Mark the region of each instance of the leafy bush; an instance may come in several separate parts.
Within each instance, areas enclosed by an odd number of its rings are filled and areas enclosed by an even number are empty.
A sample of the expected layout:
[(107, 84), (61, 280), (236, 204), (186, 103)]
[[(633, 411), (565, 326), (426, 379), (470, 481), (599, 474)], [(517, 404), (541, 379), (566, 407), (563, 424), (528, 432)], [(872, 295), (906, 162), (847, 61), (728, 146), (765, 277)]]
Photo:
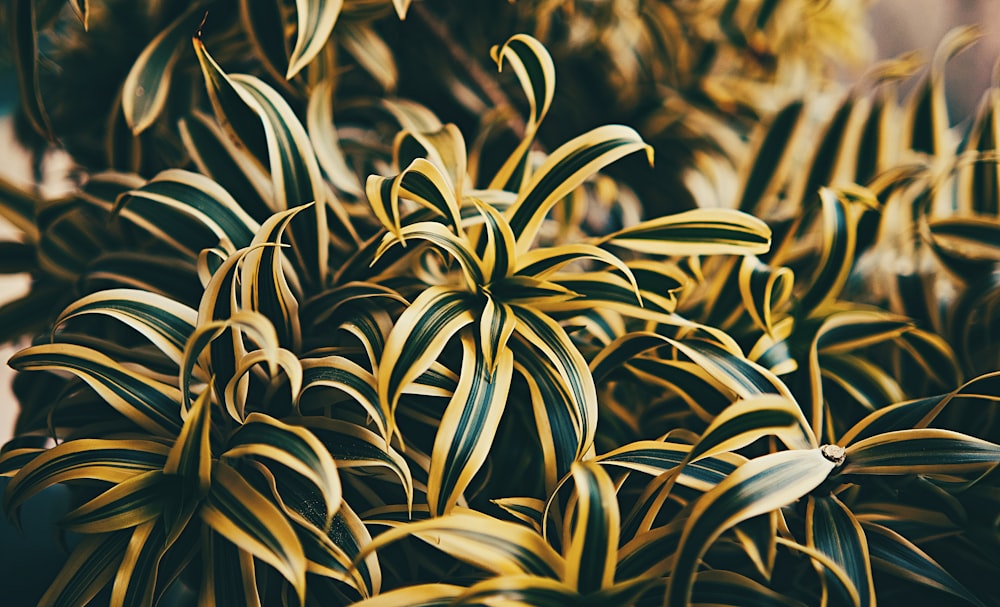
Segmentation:
[(956, 138), (943, 101), (943, 64), (975, 37), (971, 29), (953, 32), (904, 106), (895, 88), (916, 69), (907, 57), (883, 64), (846, 94), (827, 120), (800, 99), (823, 89), (830, 58), (856, 47), (863, 1), (535, 2), (442, 5), (394, 0), (158, 3), (13, 1), (4, 6), (21, 83), (23, 125), (65, 146), (79, 163), (79, 187), (51, 201), (4, 184), (0, 210), (23, 231), (21, 241), (3, 243), (4, 270), (32, 272), (32, 292), (0, 309), (5, 340), (31, 334), (34, 343), (11, 359), (22, 411), (15, 437), (0, 455), (5, 509), (14, 519), (27, 498), (56, 483), (72, 487), (75, 502), (63, 525), (81, 538), (41, 605), (154, 605), (174, 588), (190, 589), (202, 604), (443, 605), (871, 605), (882, 602), (997, 604), (990, 587), (999, 554), (997, 483), (1000, 301), (997, 138), (1000, 92), (989, 90), (977, 118)]

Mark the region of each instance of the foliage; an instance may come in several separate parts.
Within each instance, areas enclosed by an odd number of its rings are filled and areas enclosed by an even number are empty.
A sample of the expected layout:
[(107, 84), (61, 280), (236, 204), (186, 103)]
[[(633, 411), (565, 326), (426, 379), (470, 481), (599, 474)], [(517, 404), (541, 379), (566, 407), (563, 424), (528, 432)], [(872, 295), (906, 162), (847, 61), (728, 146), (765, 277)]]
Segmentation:
[[(34, 343), (12, 358), (22, 410), (17, 435), (0, 454), (0, 473), (10, 477), (3, 506), (14, 520), (27, 498), (56, 483), (72, 486), (76, 501), (63, 526), (81, 538), (41, 605), (155, 605), (179, 586), (199, 595), (199, 604), (448, 605), (873, 605), (878, 602), (997, 604), (989, 586), (997, 558), (1000, 368), (994, 345), (1000, 328), (998, 141), (1000, 91), (989, 91), (975, 120), (956, 138), (944, 104), (943, 65), (975, 37), (969, 29), (951, 34), (905, 104), (897, 101), (896, 85), (915, 71), (908, 57), (879, 66), (847, 93), (828, 119), (798, 98), (825, 85), (826, 58), (847, 47), (863, 3), (794, 1), (516, 2), (496, 12), (393, 0), (202, 1), (189, 5), (10, 0), (4, 10), (19, 70), (24, 124), (64, 144), (80, 165), (79, 186), (54, 201), (4, 184), (0, 209), (22, 232), (21, 241), (3, 243), (4, 272), (31, 271), (32, 293), (0, 309), (5, 340), (27, 333)], [(69, 95), (88, 55), (102, 56), (106, 44), (122, 64), (109, 78), (117, 97), (79, 107)], [(147, 36), (119, 44), (105, 33), (133, 26)], [(618, 124), (594, 124), (611, 98)], [(679, 185), (692, 174), (719, 199)], [(508, 26), (492, 49), (478, 47)], [(500, 74), (482, 68), (488, 55)]]

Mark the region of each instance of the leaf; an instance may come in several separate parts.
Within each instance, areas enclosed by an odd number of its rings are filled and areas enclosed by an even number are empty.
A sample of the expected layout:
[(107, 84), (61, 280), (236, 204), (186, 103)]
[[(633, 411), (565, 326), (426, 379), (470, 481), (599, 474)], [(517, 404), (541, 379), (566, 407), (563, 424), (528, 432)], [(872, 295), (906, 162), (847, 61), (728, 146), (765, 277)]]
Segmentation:
[(122, 108), (126, 122), (134, 135), (139, 135), (153, 123), (162, 111), (166, 103), (174, 68), (184, 48), (184, 43), (191, 30), (196, 27), (203, 13), (201, 3), (196, 2), (160, 32), (156, 36), (142, 51), (131, 67), (122, 88)]
[(685, 525), (673, 573), (670, 578), (667, 594), (669, 604), (685, 604), (689, 601), (699, 560), (714, 540), (725, 530), (740, 522), (782, 507), (794, 502), (817, 487), (836, 468), (836, 463), (826, 458), (820, 449), (783, 451), (755, 458), (742, 465), (714, 488), (697, 500)]
[(145, 337), (173, 361), (180, 365), (185, 343), (194, 330), (197, 314), (195, 310), (161, 295), (137, 289), (109, 289), (80, 298), (68, 306), (54, 323), (55, 327), (86, 314), (101, 314), (119, 320)]
[(435, 286), (424, 290), (400, 316), (388, 337), (379, 367), (378, 382), (379, 399), (386, 417), (392, 425), (396, 405), (404, 387), (415, 380), (431, 366), (452, 336), (464, 326), (474, 321), (471, 309), (470, 294)]
[(299, 403), (307, 391), (317, 387), (326, 387), (338, 390), (349, 396), (361, 406), (374, 423), (383, 439), (388, 440), (388, 421), (379, 403), (375, 376), (347, 358), (339, 356), (317, 358), (310, 358), (302, 360), (303, 370), (303, 385), (298, 396)]
[(42, 99), (39, 82), (39, 70), (40, 62), (36, 4), (35, 0), (15, 0), (10, 2), (5, 16), (18, 84), (17, 87), (20, 92), (21, 108), (33, 129), (40, 135), (50, 140), (55, 138), (50, 120)]
[(38, 197), (26, 191), (7, 180), (0, 178), (0, 216), (9, 222), (16, 228), (24, 233), (26, 243), (37, 243), (39, 239), (38, 227), (35, 221), (36, 209), (42, 202)]
[[(868, 544), (864, 531), (852, 512), (835, 496), (825, 497), (812, 497), (807, 501), (806, 512), (806, 532), (808, 545), (820, 551), (841, 567), (851, 582), (862, 606), (873, 606), (877, 603), (873, 584)], [(839, 588), (839, 582), (835, 581), (831, 585), (830, 574), (821, 566), (818, 570), (823, 582), (823, 589), (824, 598), (838, 604), (844, 597), (831, 596), (831, 589)]]
[[(263, 166), (268, 166), (269, 144), (266, 137), (264, 124), (253, 106), (246, 102), (242, 93), (207, 51), (200, 38), (195, 37), (192, 41), (206, 85), (207, 92), (216, 118), (222, 129), (239, 148), (245, 149)], [(283, 210), (286, 206), (277, 204), (277, 196), (284, 193), (275, 190), (276, 210)]]
[(754, 580), (734, 572), (722, 570), (707, 570), (698, 572), (693, 587), (691, 605), (706, 605), (739, 607), (752, 604), (757, 607), (803, 607), (803, 604), (788, 596), (775, 591)]
[(847, 447), (845, 465), (839, 470), (839, 474), (865, 474), (888, 475), (915, 474), (951, 474), (982, 470), (1000, 463), (1000, 445), (950, 430), (925, 428), (886, 432), (857, 441)]
[(475, 584), (453, 601), (450, 605), (461, 606), (500, 605), (542, 607), (553, 607), (584, 604), (580, 595), (571, 588), (558, 581), (542, 577), (526, 575), (508, 575), (484, 580)]
[(325, 528), (329, 525), (342, 503), (342, 495), (340, 478), (333, 458), (324, 445), (308, 428), (287, 424), (264, 414), (255, 412), (250, 414), (240, 428), (232, 436), (223, 457), (230, 459), (245, 457), (268, 460), (282, 466), (272, 470), (280, 482), (284, 469), (291, 470), (309, 481), (322, 495), (326, 513)]
[(129, 543), (131, 534), (126, 530), (105, 534), (84, 536), (75, 548), (55, 579), (38, 603), (38, 607), (55, 607), (87, 605), (91, 599), (111, 581)]
[[(541, 390), (540, 395), (545, 398), (553, 394), (563, 393), (567, 395), (553, 402), (568, 404), (561, 409), (545, 401), (536, 401), (536, 407), (555, 407), (561, 416), (565, 413), (573, 429), (573, 435), (559, 431), (566, 428), (564, 421), (552, 426), (558, 434), (557, 439), (565, 440), (559, 450), (574, 444), (577, 450), (574, 460), (581, 458), (592, 446), (596, 430), (598, 411), (596, 388), (585, 360), (563, 328), (549, 317), (528, 307), (514, 306), (518, 323), (515, 328), (516, 339), (527, 346), (528, 356), (540, 357), (539, 361), (529, 367), (525, 362), (525, 356), (518, 354), (518, 361), (529, 370), (551, 366), (551, 371), (546, 371), (546, 386), (536, 381)], [(536, 412), (536, 423), (542, 428), (541, 418)], [(549, 421), (554, 421), (555, 417), (547, 414)]]
[(504, 212), (517, 239), (518, 253), (523, 253), (530, 248), (546, 215), (555, 204), (595, 173), (618, 159), (637, 151), (644, 150), (648, 159), (652, 162), (652, 150), (632, 128), (619, 125), (609, 125), (596, 128), (565, 143), (550, 155), (526, 185), (522, 187), (514, 204)]
[(295, 76), (326, 46), (343, 5), (343, 0), (296, 0), (296, 14), (297, 20), (296, 43), (289, 59), (289, 66), (285, 76), (289, 81)]
[(93, 534), (106, 533), (134, 527), (145, 524), (159, 517), (163, 510), (164, 504), (169, 498), (163, 482), (163, 473), (158, 469), (140, 474), (115, 485), (103, 493), (71, 511), (65, 516), (63, 523), (69, 530), (84, 534)]
[(610, 588), (614, 582), (618, 551), (620, 517), (616, 489), (611, 479), (597, 462), (573, 463), (571, 472), (577, 496), (573, 530), (566, 549), (566, 569), (563, 579), (566, 584), (583, 594)]
[(256, 222), (264, 222), (275, 211), (270, 176), (253, 154), (240, 145), (216, 124), (213, 118), (199, 111), (194, 111), (189, 118), (181, 118), (178, 123), (179, 134), (186, 150), (201, 173), (212, 179), (226, 190)]
[(433, 515), (444, 514), (452, 509), (485, 461), (491, 447), (507, 402), (513, 370), (513, 353), (505, 348), (496, 353), (495, 371), (488, 370), (486, 359), (478, 349), (476, 341), (468, 332), (462, 332), (461, 339), (463, 348), (462, 367), (457, 388), (446, 408), (436, 431), (430, 465), (427, 493), (428, 504)]
[(791, 269), (784, 267), (774, 268), (764, 264), (757, 257), (748, 255), (744, 257), (739, 269), (738, 278), (742, 300), (755, 324), (769, 335), (774, 333), (774, 314), (781, 311), (790, 300), (794, 284), (794, 275)]
[(430, 583), (428, 584), (416, 584), (397, 589), (354, 603), (354, 607), (448, 607), (453, 605), (453, 600), (467, 590), (460, 586), (441, 583)]
[(214, 462), (212, 473), (213, 482), (206, 501), (199, 512), (202, 521), (222, 537), (273, 567), (292, 585), (299, 597), (300, 602), (304, 601), (306, 577), (306, 563), (302, 546), (289, 522), (281, 511), (239, 475), (237, 471), (222, 461)]
[[(114, 210), (139, 225), (161, 240), (194, 257), (203, 248), (216, 245), (219, 240), (226, 239), (237, 248), (247, 247), (260, 226), (249, 216), (232, 196), (214, 181), (200, 174), (178, 169), (167, 169), (139, 188), (128, 192), (119, 197)], [(207, 242), (196, 237), (207, 228), (218, 240)]]
[(442, 516), (419, 521), (398, 523), (392, 521), (366, 520), (369, 526), (381, 524), (390, 525), (390, 529), (374, 537), (372, 543), (365, 547), (355, 561), (390, 544), (410, 536), (416, 537), (449, 555), (484, 570), (500, 575), (528, 574), (559, 580), (565, 571), (562, 557), (552, 549), (542, 536), (520, 524), (499, 520), (473, 510), (457, 508)]
[(187, 413), (182, 430), (171, 448), (164, 470), (164, 474), (180, 476), (182, 492), (186, 494), (188, 487), (195, 487), (197, 497), (203, 497), (208, 491), (211, 484), (212, 452), (210, 440), (210, 432), (212, 428), (211, 412), (213, 404), (211, 399), (212, 391), (207, 388), (201, 394)]
[(38, 370), (66, 371), (82, 379), (108, 404), (126, 418), (154, 435), (171, 437), (177, 435), (181, 428), (181, 393), (177, 388), (146, 377), (121, 365), (107, 356), (90, 348), (71, 344), (50, 344), (35, 346), (21, 351), (11, 359), (10, 364), (21, 371)]
[(763, 221), (742, 212), (728, 209), (698, 209), (667, 215), (634, 225), (600, 238), (597, 243), (604, 245), (612, 245), (651, 255), (680, 256), (726, 254), (757, 254), (766, 253), (770, 247), (771, 230)]
[[(691, 445), (664, 441), (642, 440), (629, 443), (597, 457), (596, 461), (601, 464), (620, 467), (640, 472), (655, 477), (674, 469), (686, 460), (690, 460)], [(708, 491), (722, 481), (746, 459), (732, 453), (721, 453), (716, 456), (704, 456), (685, 465), (678, 478), (677, 482), (703, 492)]]
[(775, 436), (790, 449), (810, 449), (819, 447), (817, 440), (797, 403), (785, 396), (765, 394), (748, 399), (734, 402), (715, 418), (690, 451), (690, 459), (695, 460), (706, 456), (740, 449), (765, 436)]
[(873, 565), (906, 580), (943, 591), (976, 606), (985, 607), (984, 603), (957, 580), (930, 556), (914, 544), (896, 532), (884, 526), (868, 522), (862, 522), (867, 539)]
[(111, 604), (126, 607), (152, 605), (157, 587), (159, 565), (165, 551), (169, 547), (162, 522), (154, 520), (142, 524), (134, 528), (112, 586)]
[(256, 584), (257, 574), (255, 561), (252, 554), (227, 539), (207, 526), (203, 526), (202, 531), (201, 549), (204, 561), (199, 600), (206, 607), (260, 607), (261, 603), (258, 589)]
[[(399, 205), (401, 196), (411, 199), (441, 217), (445, 218), (453, 236), (463, 236), (462, 221), (459, 201), (455, 193), (453, 184), (437, 166), (423, 158), (416, 158), (401, 172), (393, 178), (370, 175), (366, 182), (366, 193), (373, 212), (385, 228), (405, 246), (406, 233), (402, 230), (401, 218)], [(420, 222), (407, 227), (415, 229), (420, 225), (428, 226), (437, 224)], [(389, 241), (388, 236), (382, 245)]]
[(391, 93), (395, 90), (398, 82), (398, 70), (392, 49), (370, 24), (363, 22), (351, 21), (343, 23), (342, 27), (338, 29), (338, 40), (344, 48), (357, 62), (378, 84), (384, 91)]
[[(59, 483), (71, 482), (75, 480), (94, 480), (109, 483), (121, 483), (148, 472), (163, 469), (170, 448), (159, 442), (137, 439), (122, 440), (82, 438), (62, 443), (50, 449), (38, 452), (35, 457), (23, 465), (5, 489), (3, 509), (12, 513), (29, 498), (46, 488)], [(9, 451), (0, 456), (0, 466), (4, 466), (19, 455), (17, 451)]]
[(811, 311), (838, 299), (851, 271), (854, 266), (856, 256), (857, 232), (860, 215), (868, 208), (877, 205), (874, 195), (866, 190), (858, 192), (841, 190), (833, 190), (824, 187), (819, 190), (822, 213), (822, 228), (823, 242), (816, 268), (812, 275), (803, 285), (801, 304), (803, 310)]
[(738, 181), (742, 188), (737, 208), (742, 211), (753, 214), (758, 217), (768, 217), (770, 195), (781, 188), (789, 168), (793, 165), (795, 146), (789, 145), (789, 141), (794, 141), (801, 124), (804, 104), (800, 101), (795, 101), (786, 105), (775, 114), (766, 128), (758, 130), (752, 150), (747, 157), (754, 160), (747, 164), (747, 169), (741, 172), (741, 177)]
[(267, 317), (278, 331), (279, 344), (293, 351), (301, 350), (301, 328), (298, 298), (289, 283), (295, 281), (295, 275), (288, 271), (283, 263), (285, 259), (281, 242), (286, 229), (294, 217), (303, 211), (299, 208), (277, 213), (267, 220), (254, 237), (251, 247), (244, 252), (240, 268), (240, 301), (243, 309), (259, 313)]
[(334, 104), (335, 82), (334, 78), (327, 78), (318, 83), (310, 94), (307, 113), (307, 129), (318, 161), (324, 172), (333, 185), (342, 191), (357, 197), (363, 195), (364, 191), (356, 173), (348, 166), (334, 122), (333, 108)]
[(531, 176), (528, 154), (532, 147), (538, 127), (550, 108), (555, 92), (555, 68), (551, 56), (543, 44), (533, 37), (523, 34), (513, 35), (502, 47), (491, 47), (491, 56), (501, 72), (505, 62), (511, 66), (528, 100), (529, 111), (522, 140), (495, 175), (489, 185), (489, 189), (515, 190), (522, 194)]

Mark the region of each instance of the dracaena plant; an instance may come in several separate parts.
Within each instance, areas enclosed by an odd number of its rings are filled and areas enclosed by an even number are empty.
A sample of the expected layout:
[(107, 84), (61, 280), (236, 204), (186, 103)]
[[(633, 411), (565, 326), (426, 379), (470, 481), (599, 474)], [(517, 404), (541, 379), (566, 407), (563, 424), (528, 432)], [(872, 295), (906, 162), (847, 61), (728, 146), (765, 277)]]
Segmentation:
[[(75, 281), (83, 294), (61, 300), (53, 321), (36, 313), (35, 344), (14, 356), (24, 408), (17, 436), (0, 454), (5, 509), (16, 519), (26, 500), (56, 482), (73, 487), (74, 503), (63, 524), (79, 539), (41, 605), (165, 605), (178, 588), (198, 596), (199, 604), (488, 605), (873, 604), (931, 596), (978, 605), (996, 601), (982, 581), (995, 572), (997, 431), (993, 410), (1000, 391), (990, 362), (970, 359), (977, 318), (961, 318), (964, 298), (944, 298), (920, 315), (866, 284), (883, 279), (864, 258), (918, 234), (979, 301), (991, 301), (992, 244), (994, 100), (986, 106), (957, 155), (949, 152), (941, 102), (943, 61), (969, 38), (963, 31), (947, 44), (905, 118), (884, 91), (909, 70), (907, 61), (888, 64), (853, 89), (818, 137), (800, 102), (781, 109), (755, 134), (734, 203), (637, 219), (627, 213), (631, 188), (597, 173), (627, 156), (653, 153), (639, 132), (621, 124), (599, 127), (550, 142), (541, 123), (561, 125), (553, 57), (537, 38), (519, 33), (489, 53), (526, 101), (514, 142), (497, 136), (494, 113), (472, 139), (419, 103), (392, 97), (358, 97), (331, 40), (384, 88), (392, 35), (408, 2), (219, 3), (179, 12), (150, 4), (157, 34), (127, 72), (120, 119), (135, 132), (158, 131), (163, 137), (109, 139), (155, 163), (97, 164), (76, 192), (44, 206), (12, 189), (5, 208), (35, 240), (9, 250), (40, 262), (53, 294)], [(720, 25), (736, 56), (761, 60), (752, 82), (783, 81), (767, 49), (795, 48), (796, 16), (809, 2), (606, 3), (518, 3), (516, 9), (559, 46), (563, 24), (600, 24), (614, 35), (590, 41), (630, 79), (617, 46), (642, 10), (650, 23), (685, 33), (676, 49), (637, 47), (650, 63), (712, 52), (711, 27)], [(34, 73), (35, 31), (51, 7), (22, 1), (11, 9), (23, 70)], [(427, 27), (486, 98), (506, 102), (455, 44), (446, 26), (415, 3)], [(669, 60), (653, 70), (665, 80), (686, 74), (689, 94), (718, 73)], [(789, 132), (820, 141), (804, 161)], [(28, 114), (48, 108), (28, 77)], [(663, 208), (646, 187), (636, 187), (643, 208)], [(97, 24), (98, 3), (72, 4)], [(870, 82), (883, 91), (871, 110), (864, 102)], [(623, 205), (617, 216), (591, 222), (610, 203)], [(333, 109), (352, 117), (348, 128), (334, 128)], [(445, 75), (462, 106), (471, 98)], [(810, 8), (850, 10), (851, 1)]]
[[(564, 95), (556, 101), (560, 118), (539, 135), (549, 150), (597, 124), (611, 122), (633, 125), (660, 156), (652, 179), (643, 163), (634, 161), (617, 169), (654, 215), (692, 206), (684, 183), (686, 169), (706, 157), (740, 153), (740, 137), (780, 99), (793, 98), (803, 86), (822, 86), (831, 57), (866, 47), (858, 15), (862, 0), (832, 2), (735, 0), (731, 2), (626, 1), (497, 3), (484, 11), (474, 5), (384, 0), (269, 2), (206, 0), (183, 5), (157, 2), (140, 4), (111, 0), (33, 2), (9, 1), (3, 15), (21, 92), (20, 129), (39, 151), (55, 140), (71, 153), (82, 175), (109, 169), (152, 177), (164, 169), (195, 166), (221, 183), (258, 222), (269, 213), (261, 176), (248, 164), (211, 163), (221, 142), (203, 114), (208, 106), (196, 54), (187, 40), (197, 30), (222, 67), (255, 76), (275, 87), (295, 111), (321, 125), (309, 127), (321, 167), (346, 200), (363, 194), (357, 180), (384, 168), (388, 147), (381, 138), (407, 120), (429, 129), (424, 112), (406, 117), (399, 105), (373, 112), (398, 94), (447, 109), (466, 134), (481, 126), (488, 153), (474, 152), (492, 163), (523, 135), (516, 85), (489, 77), (489, 46), (517, 31), (529, 31), (556, 50)], [(3, 340), (41, 332), (71, 298), (100, 288), (106, 275), (128, 273), (134, 283), (155, 275), (175, 291), (192, 275), (164, 262), (162, 251), (139, 251), (134, 239), (111, 228), (75, 197), (53, 201), (3, 184), (4, 215), (23, 231), (17, 242), (2, 243), (9, 271), (33, 271), (36, 289), (3, 309)], [(329, 149), (332, 140), (341, 143), (350, 161), (346, 166)], [(332, 130), (334, 98), (342, 131)], [(607, 65), (595, 81), (593, 65)], [(191, 303), (198, 297), (196, 287), (186, 293)]]

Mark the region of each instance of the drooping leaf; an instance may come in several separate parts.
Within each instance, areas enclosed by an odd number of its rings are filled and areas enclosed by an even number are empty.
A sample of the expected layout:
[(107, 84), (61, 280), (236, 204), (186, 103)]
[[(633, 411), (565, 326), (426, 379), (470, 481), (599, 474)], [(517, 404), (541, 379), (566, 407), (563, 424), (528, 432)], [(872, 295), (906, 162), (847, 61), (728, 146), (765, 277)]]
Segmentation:
[(11, 359), (11, 364), (20, 370), (55, 370), (69, 372), (83, 380), (109, 405), (126, 418), (154, 435), (163, 436), (176, 436), (181, 428), (181, 392), (175, 387), (137, 373), (123, 366), (109, 357), (93, 349), (72, 344), (57, 344), (33, 346), (22, 351)]
[(742, 521), (787, 505), (799, 499), (824, 481), (837, 464), (824, 456), (821, 449), (783, 451), (756, 458), (745, 463), (697, 501), (685, 525), (674, 569), (669, 582), (667, 600), (672, 604), (684, 604), (689, 601), (699, 560), (712, 542), (726, 529)]
[(391, 521), (367, 520), (367, 525), (388, 524), (390, 529), (374, 537), (373, 542), (364, 548), (357, 559), (408, 536), (416, 537), (445, 553), (481, 569), (501, 575), (528, 574), (560, 580), (564, 571), (564, 559), (550, 547), (541, 535), (520, 524), (499, 520), (473, 510), (457, 508), (442, 516), (420, 521), (398, 523)]
[(295, 44), (289, 59), (289, 65), (285, 77), (290, 80), (300, 72), (326, 45), (339, 16), (343, 5), (343, 0), (296, 0), (296, 7), (297, 26)]
[(223, 461), (216, 461), (213, 466), (212, 474), (213, 482), (206, 501), (199, 511), (200, 519), (220, 536), (275, 568), (294, 588), (300, 599), (304, 600), (306, 577), (306, 563), (302, 545), (284, 514), (262, 494), (255, 489), (234, 469)]
[(126, 530), (103, 534), (85, 536), (75, 548), (55, 579), (38, 602), (38, 606), (51, 607), (72, 607), (85, 605), (113, 579), (130, 540), (131, 533)]
[[(825, 554), (842, 568), (852, 583), (862, 606), (875, 606), (876, 598), (872, 577), (868, 545), (864, 531), (852, 512), (835, 496), (828, 497), (812, 497), (807, 501), (806, 518), (807, 523), (806, 532), (808, 544)], [(835, 602), (844, 598), (833, 597), (829, 594), (839, 587), (839, 583), (831, 583), (827, 579), (828, 573), (821, 567), (819, 572), (822, 577), (825, 596)]]
[(122, 109), (126, 120), (134, 135), (142, 134), (158, 117), (166, 103), (174, 68), (184, 48), (187, 37), (202, 17), (202, 2), (196, 2), (159, 33), (145, 48), (132, 65), (123, 85), (122, 94)]

